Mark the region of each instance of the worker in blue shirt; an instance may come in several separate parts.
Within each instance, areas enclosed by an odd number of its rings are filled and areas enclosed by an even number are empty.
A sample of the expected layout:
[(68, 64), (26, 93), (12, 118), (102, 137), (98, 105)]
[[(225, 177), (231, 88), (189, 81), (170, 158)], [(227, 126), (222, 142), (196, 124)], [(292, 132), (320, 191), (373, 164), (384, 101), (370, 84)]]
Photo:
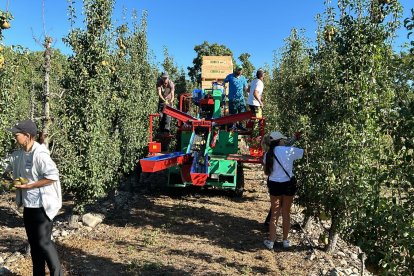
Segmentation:
[(235, 71), (231, 74), (227, 75), (227, 76), (224, 80), (224, 84), (229, 83), (229, 92), (228, 96), (229, 104), (229, 114), (237, 114), (246, 111), (246, 107), (245, 103), (244, 94), (245, 90), (247, 93), (248, 86), (246, 78), (242, 74), (242, 66), (237, 66)]

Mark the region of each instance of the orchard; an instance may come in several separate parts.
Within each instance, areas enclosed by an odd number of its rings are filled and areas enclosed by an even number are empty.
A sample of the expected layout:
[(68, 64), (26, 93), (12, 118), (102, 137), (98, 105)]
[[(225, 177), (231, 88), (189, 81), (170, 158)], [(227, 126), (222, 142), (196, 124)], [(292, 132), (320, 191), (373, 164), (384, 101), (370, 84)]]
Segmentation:
[[(414, 37), (414, 11), (409, 18), (402, 18), (402, 7), (397, 0), (338, 0), (335, 7), (327, 3), (325, 12), (317, 16), (317, 41), (310, 41), (303, 32), (293, 29), (271, 65), (266, 66), (264, 113), (268, 130), (279, 129), (284, 133), (302, 132), (304, 138), (297, 144), (307, 152), (296, 169), (298, 179), (301, 184), (297, 200), (305, 216), (304, 225), (322, 220), (332, 222), (328, 234), (319, 236), (329, 252), (334, 252), (338, 236), (358, 246), (368, 254), (367, 262), (379, 265), (385, 275), (409, 275), (414, 269)], [(201, 82), (201, 57), (205, 55), (231, 55), (236, 65), (236, 58), (227, 46), (205, 41), (194, 47), (195, 57), (192, 64), (188, 66), (188, 74), (177, 66), (166, 47), (161, 70), (153, 61), (147, 38), (147, 12), (133, 13), (133, 23), (122, 22), (116, 26), (112, 15), (114, 4), (113, 0), (85, 0), (84, 5), (85, 17), (82, 28), (72, 28), (63, 41), (74, 53), (68, 56), (53, 48), (52, 38), (44, 38), (44, 52), (32, 52), (20, 46), (3, 45), (3, 37), (13, 30), (13, 15), (9, 12), (0, 11), (0, 124), (4, 129), (20, 119), (31, 118), (36, 122), (44, 137), (59, 168), (65, 193), (72, 195), (77, 204), (74, 213), (82, 213), (85, 205), (114, 192), (128, 178), (139, 173), (139, 159), (147, 155), (148, 129), (148, 114), (156, 112), (158, 97), (155, 91), (155, 83), (162, 70), (168, 73), (176, 84), (177, 94), (189, 92)], [(396, 31), (401, 25), (408, 30), (408, 49), (398, 52), (393, 49), (392, 42)], [(11, 133), (0, 131), (0, 157), (2, 162), (15, 149)], [(244, 53), (237, 58), (246, 70), (245, 75), (252, 79), (256, 70), (249, 59), (255, 53)], [(69, 21), (77, 24), (74, 7), (70, 6)]]

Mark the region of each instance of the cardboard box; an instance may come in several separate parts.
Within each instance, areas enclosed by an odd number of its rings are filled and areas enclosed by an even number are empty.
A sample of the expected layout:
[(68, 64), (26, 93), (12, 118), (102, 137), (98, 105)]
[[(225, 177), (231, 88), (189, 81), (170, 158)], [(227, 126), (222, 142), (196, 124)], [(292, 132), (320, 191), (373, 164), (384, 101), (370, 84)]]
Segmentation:
[(202, 56), (201, 76), (202, 80), (221, 80), (225, 78), (229, 74), (233, 72), (233, 64), (231, 56)]

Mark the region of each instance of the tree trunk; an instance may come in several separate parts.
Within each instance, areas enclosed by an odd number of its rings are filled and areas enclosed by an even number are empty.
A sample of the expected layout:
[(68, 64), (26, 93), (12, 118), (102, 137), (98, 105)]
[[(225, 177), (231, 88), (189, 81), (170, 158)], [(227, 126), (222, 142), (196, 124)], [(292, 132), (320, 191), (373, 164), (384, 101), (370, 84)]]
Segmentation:
[(35, 91), (33, 83), (32, 82), (32, 86), (30, 92), (30, 118), (33, 122), (34, 121), (35, 113)]
[(50, 103), (49, 105), (50, 97), (50, 84), (49, 77), (51, 66), (51, 54), (52, 56), (51, 47), (52, 39), (46, 36), (44, 44), (45, 49), (44, 54), (44, 74), (43, 97), (43, 106), (42, 127), (42, 131), (41, 138), (46, 147), (49, 148), (49, 138), (48, 138), (50, 123), (51, 125), (50, 108)]
[(305, 214), (302, 227), (305, 231), (308, 231), (311, 226), (312, 222), (312, 216), (308, 214), (305, 213)]
[(329, 241), (328, 245), (326, 249), (326, 252), (330, 254), (334, 252), (336, 247), (337, 242), (339, 235), (337, 231), (337, 227), (338, 223), (337, 221), (338, 219), (334, 216), (332, 216), (332, 222), (331, 227), (329, 231)]

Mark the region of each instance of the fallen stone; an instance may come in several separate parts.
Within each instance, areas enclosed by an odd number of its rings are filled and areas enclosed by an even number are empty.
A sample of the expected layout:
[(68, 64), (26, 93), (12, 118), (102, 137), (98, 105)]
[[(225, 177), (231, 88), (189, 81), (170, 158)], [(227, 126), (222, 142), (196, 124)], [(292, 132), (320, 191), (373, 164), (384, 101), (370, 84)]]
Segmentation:
[(60, 231), (59, 230), (55, 230), (54, 232), (53, 230), (52, 236), (54, 237), (58, 237), (60, 235)]
[(68, 226), (71, 228), (75, 229), (79, 228), (79, 216), (77, 215), (71, 215), (69, 219)]
[(344, 252), (340, 251), (339, 251), (335, 254), (341, 257), (345, 257), (346, 255)]
[(92, 231), (93, 228), (88, 226), (85, 226), (84, 229), (88, 232)]
[(349, 269), (345, 269), (344, 271), (346, 275), (348, 275), (352, 274), (352, 269), (348, 268)]
[[(22, 256), (19, 252), (15, 252), (15, 253), (11, 255), (8, 259), (7, 258), (5, 263), (12, 263), (16, 261)], [(0, 275), (2, 275), (1, 273)]]
[(334, 267), (334, 262), (332, 260), (328, 259), (326, 259), (329, 264), (330, 267)]
[(96, 215), (90, 214), (92, 213), (88, 213), (82, 216), (82, 222), (87, 226), (93, 228), (97, 226), (97, 225), (103, 221), (104, 220), (100, 217)]

